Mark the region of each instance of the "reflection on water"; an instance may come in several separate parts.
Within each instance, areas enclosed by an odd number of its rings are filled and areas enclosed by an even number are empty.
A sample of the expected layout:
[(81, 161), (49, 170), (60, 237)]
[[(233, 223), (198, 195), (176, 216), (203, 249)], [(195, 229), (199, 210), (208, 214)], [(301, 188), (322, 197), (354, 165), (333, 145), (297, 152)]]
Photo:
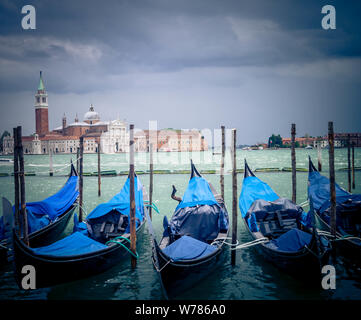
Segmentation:
[[(361, 299), (361, 273), (359, 269), (339, 259), (336, 268), (337, 276), (336, 291), (327, 291), (320, 289), (319, 285), (297, 280), (283, 273), (265, 261), (254, 247), (237, 251), (236, 266), (230, 266), (230, 251), (226, 249), (218, 266), (207, 278), (201, 281), (191, 289), (179, 295), (176, 299)], [(144, 236), (137, 248), (140, 256), (136, 269), (131, 270), (130, 261), (124, 261), (102, 274), (70, 283), (50, 288), (26, 292), (18, 289), (13, 278), (11, 264), (0, 268), (0, 299), (163, 299), (162, 292), (157, 275), (152, 265), (149, 235), (146, 229)], [(56, 172), (54, 177), (49, 177), (48, 172), (49, 156), (25, 156), (26, 170), (36, 172), (37, 176), (25, 178), (27, 201), (36, 201), (50, 196), (65, 183), (69, 167), (71, 155), (54, 155), (53, 160)], [(172, 183), (177, 186), (179, 196), (184, 193), (190, 175), (180, 174), (160, 174), (154, 176), (154, 199), (162, 215), (153, 214), (153, 223), (158, 239), (161, 235), (163, 215), (171, 216), (177, 204), (170, 197)], [(189, 158), (193, 159), (199, 170), (219, 169), (220, 157), (209, 152), (204, 153), (159, 153), (154, 155), (158, 161), (154, 166), (154, 170), (189, 170)], [(88, 214), (98, 204), (107, 201), (121, 189), (127, 176), (102, 177), (102, 197), (97, 197), (97, 177), (84, 177), (84, 206)], [(291, 167), (290, 150), (265, 150), (249, 151), (237, 150), (237, 167), (242, 168), (245, 157), (251, 168), (280, 167)], [(281, 196), (291, 198), (291, 172), (260, 173), (256, 175), (269, 184)], [(102, 155), (102, 170), (114, 170), (120, 171), (128, 169), (128, 155), (124, 154)], [(307, 200), (307, 173), (297, 172), (297, 203)], [(0, 195), (14, 201), (13, 177), (0, 177)], [(316, 162), (317, 150), (300, 150), (296, 154), (298, 167), (306, 168), (309, 153)], [(335, 149), (336, 170), (347, 166), (347, 149)], [(231, 217), (232, 200), (231, 176), (225, 175), (225, 200)], [(84, 164), (84, 172), (92, 172), (97, 170), (97, 155), (85, 155)], [(136, 156), (136, 170), (143, 171), (148, 169), (148, 154), (144, 153)], [(238, 214), (238, 236), (241, 243), (251, 241)], [(342, 187), (347, 188), (347, 171), (336, 171), (336, 180)], [(203, 175), (219, 190), (219, 175), (214, 174)], [(328, 151), (323, 149), (323, 174), (327, 175), (328, 165)], [(356, 186), (355, 193), (361, 193), (361, 172), (356, 170)], [(355, 149), (355, 166), (361, 166), (361, 149)], [(12, 165), (0, 163), (0, 172), (11, 173)], [(149, 175), (138, 175), (147, 188), (149, 184)], [(238, 194), (240, 194), (243, 176), (238, 174)], [(226, 169), (230, 169), (230, 154), (226, 155)], [(70, 233), (73, 226), (71, 221), (65, 233)]]

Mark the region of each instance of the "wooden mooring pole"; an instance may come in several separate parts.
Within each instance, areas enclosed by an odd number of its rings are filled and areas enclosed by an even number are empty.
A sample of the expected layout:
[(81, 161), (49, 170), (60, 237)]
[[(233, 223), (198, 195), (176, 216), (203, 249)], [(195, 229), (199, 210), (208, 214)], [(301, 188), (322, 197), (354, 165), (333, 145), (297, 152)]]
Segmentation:
[[(132, 123), (130, 126), (130, 143), (129, 147), (130, 155), (130, 166), (129, 170), (130, 188), (130, 248), (134, 255), (136, 255), (136, 228), (135, 213), (136, 209), (135, 207), (134, 176), (134, 126)], [(134, 269), (137, 263), (137, 259), (131, 254), (131, 264)]]
[(78, 175), (79, 175), (80, 159), (80, 147), (77, 147), (77, 151), (76, 166), (76, 170)]
[(53, 176), (53, 157), (52, 150), (49, 146), (49, 151), (48, 149), (49, 153), (49, 176)]
[[(236, 129), (232, 129), (232, 184), (232, 191), (233, 189), (232, 196), (232, 244), (236, 246), (237, 240), (237, 213), (238, 209), (237, 206), (237, 182), (236, 161)], [(231, 264), (235, 266), (236, 260), (236, 251), (232, 249), (231, 256)]]
[(328, 125), (328, 133), (329, 155), (329, 166), (330, 188), (330, 198), (331, 204), (330, 225), (331, 233), (334, 238), (336, 237), (336, 201), (335, 180), (334, 155), (334, 135), (333, 122), (329, 122)]
[(83, 203), (83, 163), (84, 143), (84, 138), (82, 135), (80, 138), (80, 142), (79, 161), (79, 174), (78, 172), (79, 178), (79, 222), (82, 222), (83, 220), (83, 207), (82, 209)]
[(291, 126), (291, 154), (292, 174), (292, 200), (295, 204), (296, 202), (296, 163), (295, 144), (296, 126), (297, 125), (293, 124)]
[(322, 153), (321, 144), (321, 140), (318, 140), (317, 143), (318, 160), (318, 171), (321, 172), (322, 170)]
[(100, 147), (100, 143), (98, 143), (97, 148), (98, 167), (98, 197), (102, 196), (101, 195), (101, 164)]
[(154, 144), (150, 143), (149, 147), (150, 149), (149, 148), (150, 155), (149, 153), (150, 168), (149, 170), (150, 174), (149, 191), (149, 214), (151, 221), (152, 219), (152, 204), (153, 186), (153, 145)]
[(354, 141), (352, 144), (352, 189), (355, 189), (355, 172), (354, 157)]
[(26, 206), (25, 183), (25, 178), (24, 161), (24, 157), (22, 141), (22, 127), (18, 125), (17, 130), (17, 139), (18, 147), (19, 169), (20, 191), (21, 216), (22, 220), (23, 232), (23, 240), (26, 245), (29, 245), (28, 230), (28, 222), (26, 210)]
[(224, 175), (225, 157), (225, 126), (221, 126), (222, 141), (220, 142), (222, 143), (221, 150), (221, 163), (220, 176), (220, 180), (221, 196), (224, 201)]
[(347, 147), (348, 167), (348, 191), (351, 192), (351, 147), (350, 134), (348, 134), (347, 141)]
[(13, 128), (14, 148), (14, 177), (15, 197), (15, 222), (18, 232), (19, 238), (21, 235), (21, 226), (22, 224), (20, 220), (20, 215), (19, 211), (20, 205), (20, 195), (19, 174), (19, 166), (18, 145), (18, 141), (17, 128)]

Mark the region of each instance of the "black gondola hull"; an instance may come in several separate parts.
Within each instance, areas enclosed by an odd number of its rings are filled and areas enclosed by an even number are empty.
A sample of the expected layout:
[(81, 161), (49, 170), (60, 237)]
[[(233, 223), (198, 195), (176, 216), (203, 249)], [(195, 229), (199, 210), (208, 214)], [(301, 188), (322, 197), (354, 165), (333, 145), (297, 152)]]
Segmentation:
[[(361, 242), (356, 240), (338, 240), (333, 242), (333, 246), (336, 250), (337, 254), (343, 256), (361, 266)], [(329, 224), (320, 216), (319, 212), (315, 208), (312, 198), (310, 195), (310, 191), (308, 191), (308, 195), (310, 204), (311, 211), (320, 223), (320, 228), (323, 230), (331, 233), (331, 228)], [(313, 164), (311, 159), (309, 156), (309, 180), (310, 178), (310, 173), (313, 172), (318, 172), (318, 171)], [(359, 205), (350, 210), (349, 209), (348, 214), (361, 214), (361, 210)], [(345, 231), (341, 231), (337, 225), (336, 234), (339, 238), (345, 235)], [(336, 203), (336, 216), (338, 216), (338, 212), (337, 205)], [(350, 193), (349, 193), (350, 197), (354, 196)], [(356, 236), (351, 233), (350, 235)], [(338, 220), (338, 217), (335, 218)], [(337, 203), (337, 197), (336, 200)]]
[[(30, 247), (34, 248), (48, 245), (58, 240), (66, 228), (71, 218), (76, 207), (74, 204), (68, 210), (59, 217), (56, 221), (51, 223), (43, 228), (30, 234), (29, 235), (29, 241)], [(8, 250), (4, 249), (5, 248), (0, 247), (0, 265), (5, 265), (8, 261)], [(4, 240), (1, 244), (7, 246)]]
[[(269, 248), (263, 243), (256, 246), (256, 250), (263, 256), (265, 260), (284, 272), (298, 278), (319, 278), (321, 273), (322, 266), (328, 263), (330, 251), (330, 248), (327, 248), (319, 259), (315, 253), (317, 251), (315, 238), (313, 237), (309, 246), (309, 248), (304, 248), (296, 252), (287, 253)], [(257, 239), (250, 230), (246, 221), (242, 219), (246, 227), (253, 240)]]
[(7, 250), (4, 248), (0, 247), (0, 267), (6, 263), (7, 259)]
[(30, 234), (29, 237), (29, 241), (30, 247), (34, 247), (32, 248), (48, 245), (58, 240), (66, 228), (71, 218), (76, 207), (74, 204), (69, 209), (56, 220), (43, 228)]
[(169, 260), (158, 248), (157, 253), (159, 263), (161, 271), (159, 271), (163, 285), (168, 297), (172, 298), (192, 287), (197, 283), (205, 278), (218, 267), (222, 258), (222, 247), (209, 256), (203, 259), (180, 262), (168, 262)]
[[(356, 243), (355, 241), (342, 240), (340, 241), (335, 241), (333, 242), (333, 246), (336, 250), (337, 251), (337, 255), (344, 256), (344, 257), (353, 261), (360, 265), (361, 265), (361, 244)], [(317, 219), (320, 223), (321, 229), (323, 230), (331, 233), (331, 229), (327, 222), (322, 219), (318, 213), (314, 211), (314, 213)]]
[[(51, 286), (76, 280), (101, 273), (109, 269), (130, 256), (127, 250), (119, 245), (112, 245), (105, 249), (92, 253), (68, 257), (60, 257), (35, 255), (28, 247), (24, 245), (16, 235), (14, 237), (15, 278), (20, 288), (22, 288), (21, 282), (25, 274), (22, 273), (22, 268), (26, 265), (31, 265), (35, 268), (36, 274), (36, 288), (50, 287)], [(137, 243), (141, 238), (145, 223), (143, 222), (137, 229)], [(129, 244), (125, 242), (124, 243), (129, 249)]]

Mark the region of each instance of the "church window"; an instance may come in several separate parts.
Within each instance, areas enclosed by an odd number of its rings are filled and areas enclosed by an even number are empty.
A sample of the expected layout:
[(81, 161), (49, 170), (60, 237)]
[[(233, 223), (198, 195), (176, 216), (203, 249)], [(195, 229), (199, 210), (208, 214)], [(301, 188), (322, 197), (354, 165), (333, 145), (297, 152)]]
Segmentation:
[(46, 98), (44, 96), (42, 99), (43, 104), (44, 103), (46, 102)]
[(37, 103), (40, 103), (40, 97), (37, 97)]

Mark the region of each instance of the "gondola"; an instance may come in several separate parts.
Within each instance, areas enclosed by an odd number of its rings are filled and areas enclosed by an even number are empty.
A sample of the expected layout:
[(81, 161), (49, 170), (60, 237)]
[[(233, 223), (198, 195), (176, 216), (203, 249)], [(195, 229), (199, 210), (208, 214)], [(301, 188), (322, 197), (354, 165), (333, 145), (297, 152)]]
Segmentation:
[(229, 224), (228, 214), (223, 199), (215, 190), (212, 185), (203, 178), (191, 162), (191, 175), (189, 183), (184, 195), (183, 199), (175, 197), (174, 192), (172, 198), (177, 199), (179, 203), (170, 221), (164, 215), (163, 225), (164, 229), (162, 238), (159, 244), (155, 238), (150, 219), (148, 219), (152, 238), (153, 250), (152, 255), (153, 263), (161, 281), (162, 286), (166, 298), (171, 298), (178, 295), (208, 275), (215, 267), (220, 258), (228, 234)]
[(239, 205), (245, 227), (251, 236), (253, 240), (262, 239), (267, 242), (260, 242), (256, 247), (266, 260), (281, 270), (299, 278), (307, 277), (319, 277), (322, 265), (327, 264), (331, 247), (326, 238), (319, 236), (313, 227), (313, 222), (309, 215), (304, 212), (302, 208), (288, 199), (279, 197), (267, 184), (255, 176), (245, 160), (245, 168), (243, 184), (239, 200)]
[[(16, 234), (14, 234), (14, 247), (15, 277), (20, 289), (23, 276), (22, 269), (24, 265), (32, 265), (36, 271), (36, 288), (47, 287), (79, 279), (100, 273), (115, 265), (130, 254), (130, 202), (129, 198), (130, 182), (128, 178), (120, 192), (113, 197), (110, 201), (99, 205), (87, 216), (85, 222), (79, 222), (74, 214), (74, 229), (72, 234), (48, 246), (33, 248), (26, 246)], [(137, 176), (134, 181), (136, 212), (136, 232), (138, 241), (144, 227), (144, 211), (148, 210), (144, 206), (143, 194), (145, 191)]]
[[(340, 241), (335, 241), (334, 243), (339, 253), (348, 257), (360, 264), (361, 262), (361, 194), (352, 194), (343, 189), (339, 185), (335, 184), (336, 196), (336, 234), (338, 238), (349, 239)], [(310, 205), (310, 209), (315, 215), (320, 222), (321, 226), (325, 231), (330, 232), (330, 212), (331, 208), (330, 195), (330, 182), (328, 178), (320, 174), (313, 164), (309, 156), (308, 196)]]
[[(58, 192), (42, 201), (26, 203), (26, 209), (28, 221), (28, 233), (29, 243), (31, 247), (36, 247), (48, 245), (59, 239), (59, 238), (67, 226), (71, 218), (76, 207), (76, 203), (79, 195), (78, 188), (78, 176), (72, 162), (68, 180)], [(10, 223), (6, 223), (3, 215), (0, 219), (0, 256), (2, 256), (2, 262), (5, 263), (6, 261), (4, 253), (10, 252), (11, 240), (11, 235), (12, 233)], [(15, 207), (11, 210), (15, 212)], [(8, 233), (8, 237), (4, 235)]]

